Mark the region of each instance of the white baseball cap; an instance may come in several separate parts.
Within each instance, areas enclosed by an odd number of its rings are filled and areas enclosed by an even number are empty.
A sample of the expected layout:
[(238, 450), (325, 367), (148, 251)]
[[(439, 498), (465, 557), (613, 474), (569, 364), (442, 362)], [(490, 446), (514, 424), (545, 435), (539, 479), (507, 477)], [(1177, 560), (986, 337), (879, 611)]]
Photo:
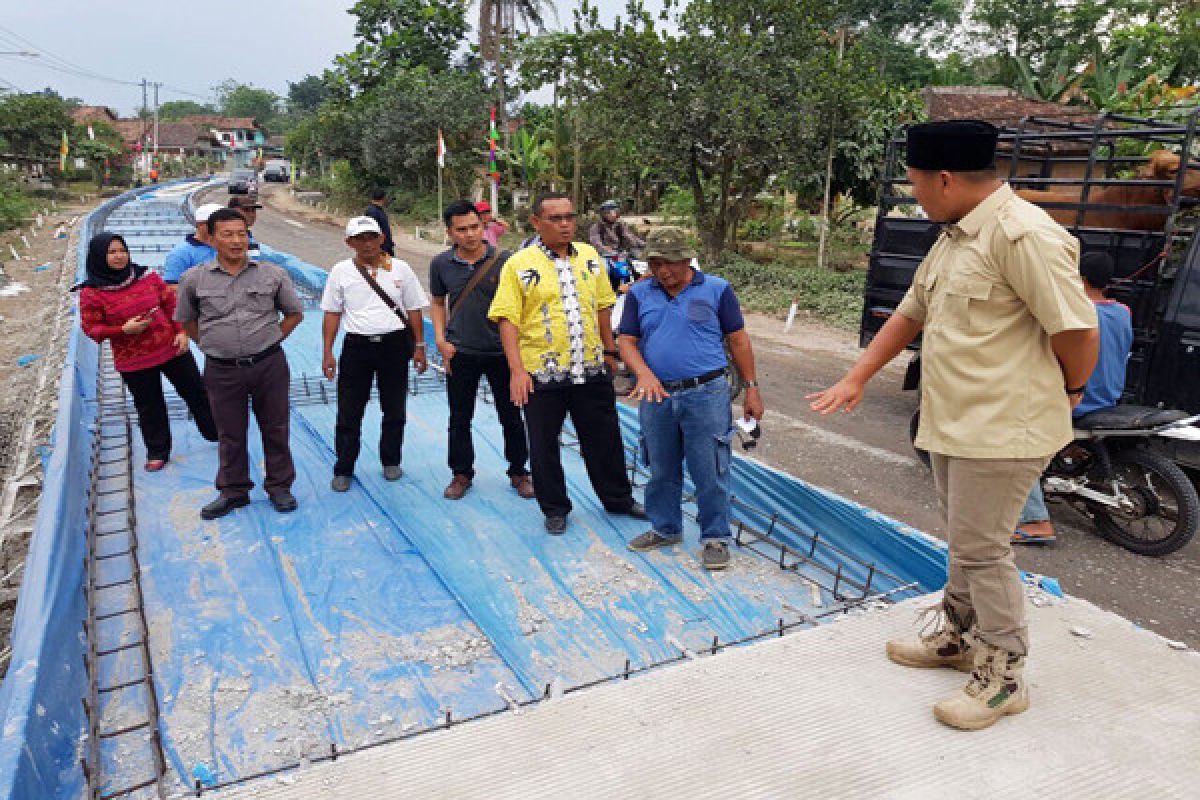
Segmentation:
[(215, 211), (226, 207), (217, 203), (208, 203), (197, 207), (194, 213), (194, 218), (196, 223), (206, 222)]
[(368, 233), (383, 234), (376, 220), (368, 216), (358, 216), (350, 219), (347, 224), (345, 231), (345, 237), (350, 238), (357, 235)]

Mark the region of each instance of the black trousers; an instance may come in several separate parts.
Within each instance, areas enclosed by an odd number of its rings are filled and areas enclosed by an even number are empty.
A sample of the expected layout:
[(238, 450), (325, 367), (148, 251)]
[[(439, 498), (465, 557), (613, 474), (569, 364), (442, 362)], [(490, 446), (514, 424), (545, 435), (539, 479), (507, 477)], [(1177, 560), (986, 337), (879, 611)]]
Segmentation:
[(493, 396), (498, 419), (502, 428), (504, 443), (504, 454), (508, 464), (507, 475), (520, 476), (527, 474), (528, 447), (520, 411), (511, 401), (509, 390), (509, 370), (504, 355), (477, 355), (457, 352), (451, 362), (446, 385), (449, 408), (448, 449), (448, 465), (453, 474), (474, 477), (474, 452), (471, 427), (480, 379), (486, 377)]
[(290, 370), (283, 349), (278, 350), (251, 366), (243, 367), (218, 364), (210, 358), (206, 362), (204, 377), (219, 432), (219, 466), (215, 484), (219, 492), (226, 497), (246, 496), (254, 485), (249, 473), (248, 434), (249, 413), (252, 408), (260, 432), (265, 462), (264, 488), (269, 496), (290, 490), (296, 475), (290, 448), (289, 388)]
[(382, 419), (379, 454), (383, 466), (397, 466), (401, 464), (408, 384), (408, 365), (414, 351), (413, 339), (405, 330), (382, 336), (377, 343), (367, 337), (346, 333), (339, 359), (337, 382), (338, 401), (335, 435), (336, 461), (334, 467), (334, 475), (352, 476), (360, 450), (362, 421), (373, 383), (378, 385)]
[(569, 413), (578, 437), (587, 472), (594, 491), (604, 507), (611, 512), (626, 512), (634, 503), (631, 486), (625, 470), (624, 450), (620, 435), (613, 387), (610, 380), (582, 384), (552, 385), (536, 384), (525, 408), (533, 482), (539, 506), (546, 516), (566, 515), (572, 508), (567, 492), (561, 463), (559, 438), (565, 418)]
[(120, 373), (132, 396), (147, 454), (147, 460), (165, 460), (169, 458), (172, 442), (168, 415), (162, 385), (162, 376), (167, 378), (188, 407), (202, 436), (208, 441), (217, 441), (218, 435), (207, 393), (194, 357), (189, 351), (155, 367)]

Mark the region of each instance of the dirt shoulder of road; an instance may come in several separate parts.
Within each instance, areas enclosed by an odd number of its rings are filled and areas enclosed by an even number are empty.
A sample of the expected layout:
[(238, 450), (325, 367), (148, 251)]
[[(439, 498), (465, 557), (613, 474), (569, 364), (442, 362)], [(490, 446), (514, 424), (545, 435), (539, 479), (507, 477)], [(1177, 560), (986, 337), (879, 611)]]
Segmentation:
[[(69, 291), (75, 276), (78, 221), (91, 209), (90, 203), (48, 208), (41, 224), (0, 235), (0, 257), (5, 277), (0, 282), (0, 384), (6, 388), (0, 397), (0, 640), (6, 650), (41, 489), (40, 448), (48, 443), (57, 407), (57, 395), (67, 341), (74, 322), (71, 311), (74, 300)], [(0, 663), (0, 676), (7, 669), (7, 656)], [(58, 239), (53, 235), (61, 227), (66, 236)]]

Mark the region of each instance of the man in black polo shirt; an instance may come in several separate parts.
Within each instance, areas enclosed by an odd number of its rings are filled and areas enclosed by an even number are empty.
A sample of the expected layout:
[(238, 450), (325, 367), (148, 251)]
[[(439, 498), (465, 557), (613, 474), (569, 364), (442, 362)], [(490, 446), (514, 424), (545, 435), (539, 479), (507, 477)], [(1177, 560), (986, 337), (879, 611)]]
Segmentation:
[(487, 376), (504, 438), (504, 450), (511, 484), (522, 498), (532, 498), (535, 492), (526, 467), (528, 450), (520, 412), (510, 399), (508, 368), (496, 324), (487, 317), (507, 255), (486, 242), (482, 220), (474, 205), (464, 200), (454, 202), (445, 209), (443, 216), (448, 234), (455, 246), (434, 258), (430, 269), (431, 315), (437, 343), (447, 375), (447, 396), (450, 408), (448, 462), (453, 478), (443, 493), (447, 499), (460, 499), (470, 487), (474, 476), (474, 454), (471, 427), (480, 378)]

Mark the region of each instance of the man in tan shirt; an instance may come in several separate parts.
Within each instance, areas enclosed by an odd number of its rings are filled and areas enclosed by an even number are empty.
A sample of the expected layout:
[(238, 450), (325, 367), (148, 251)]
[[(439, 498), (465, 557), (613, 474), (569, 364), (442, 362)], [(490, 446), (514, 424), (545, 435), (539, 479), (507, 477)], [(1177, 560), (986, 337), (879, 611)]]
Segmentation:
[(1025, 595), (1013, 557), (1010, 536), (1027, 495), (1051, 456), (1072, 439), (1070, 409), (1079, 402), (1098, 353), (1097, 317), (1078, 273), (1078, 242), (1039, 208), (1015, 196), (993, 169), (997, 129), (986, 123), (966, 120), (915, 125), (908, 132), (907, 165), (914, 196), (930, 219), (946, 227), (918, 269), (903, 301), (848, 374), (833, 387), (809, 396), (815, 412), (851, 411), (860, 403), (868, 380), (922, 332), (921, 419), (916, 445), (930, 452), (937, 495), (946, 514), (950, 556), (940, 626), (915, 641), (888, 641), (887, 654), (892, 661), (911, 667), (949, 667), (973, 674), (964, 689), (933, 707), (936, 718), (951, 726), (971, 730), (987, 727), (1003, 715), (1023, 712), (1030, 704), (1023, 669), (1029, 643), (1024, 611)]

